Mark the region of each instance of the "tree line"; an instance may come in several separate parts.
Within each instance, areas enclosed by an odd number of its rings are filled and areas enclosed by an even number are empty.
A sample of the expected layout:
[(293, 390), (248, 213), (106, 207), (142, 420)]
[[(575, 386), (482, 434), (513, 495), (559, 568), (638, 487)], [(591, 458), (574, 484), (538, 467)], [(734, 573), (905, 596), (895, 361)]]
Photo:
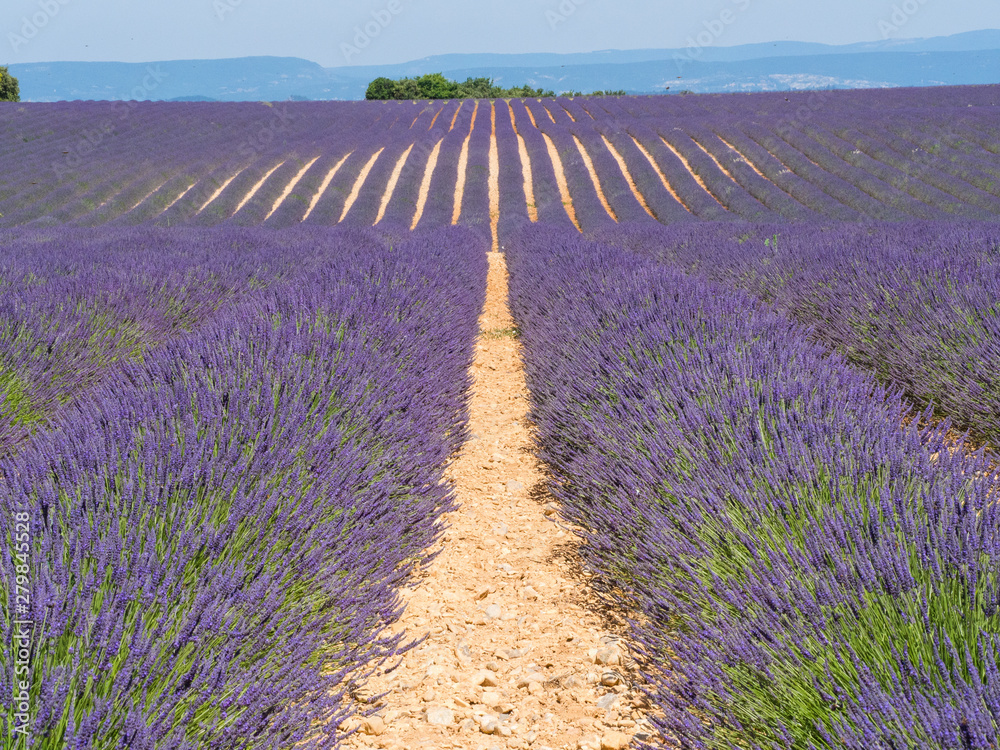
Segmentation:
[(0, 101), (19, 102), (20, 98), (19, 84), (18, 79), (10, 75), (6, 66), (0, 66)]
[[(378, 77), (370, 83), (366, 92), (366, 100), (459, 99), (471, 98), (484, 99), (519, 98), (549, 98), (557, 96), (554, 91), (525, 85), (506, 88), (496, 85), (494, 79), (484, 77), (468, 78), (463, 82), (452, 81), (446, 78), (440, 72), (412, 78), (407, 77), (395, 80), (385, 77)], [(622, 91), (598, 91), (588, 95), (581, 92), (561, 92), (566, 96), (624, 96), (627, 92)]]

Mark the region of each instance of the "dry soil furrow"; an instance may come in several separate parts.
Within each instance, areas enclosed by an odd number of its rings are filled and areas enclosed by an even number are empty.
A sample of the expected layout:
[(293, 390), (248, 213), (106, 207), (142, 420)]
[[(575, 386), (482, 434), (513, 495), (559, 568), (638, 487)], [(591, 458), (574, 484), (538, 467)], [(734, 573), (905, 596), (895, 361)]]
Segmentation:
[(610, 217), (617, 223), (618, 218), (608, 201), (602, 187), (597, 173), (589, 154), (578, 137), (573, 134), (573, 139), (582, 159), (601, 203)]
[(161, 214), (170, 208), (185, 197), (195, 186), (197, 184), (197, 180), (195, 180), (184, 190), (168, 203), (166, 207), (161, 211), (157, 215)]
[(361, 170), (344, 205), (341, 215), (338, 221), (342, 222), (357, 199), (366, 181), (368, 176), (385, 147), (383, 147), (373, 154), (373, 155)]
[(449, 128), (449, 133), (454, 129), (455, 123), (460, 112), (465, 103), (464, 99), (459, 105), (454, 114), (450, 123)]
[(689, 213), (693, 213), (688, 205), (683, 200), (670, 183), (662, 170), (648, 150), (633, 136), (632, 139), (636, 146), (648, 161), (658, 175), (664, 187), (677, 202), (686, 209)]
[(527, 105), (527, 103), (525, 100), (525, 109), (531, 122), (533, 127), (537, 128), (537, 122), (531, 110)]
[(690, 164), (683, 154), (661, 135), (660, 138), (663, 143), (678, 159), (686, 170), (703, 190), (721, 206), (728, 211), (728, 207), (710, 190), (704, 180), (691, 168)]
[(615, 160), (635, 198), (650, 217), (656, 219), (655, 215), (647, 203), (644, 197), (637, 187), (624, 159), (608, 138), (602, 135), (602, 139), (605, 145)]
[(692, 143), (708, 157), (726, 177), (738, 187), (742, 189), (742, 187), (738, 181), (728, 168), (723, 165), (718, 158), (697, 140), (693, 136), (691, 139)]
[(244, 196), (233, 213), (233, 215), (237, 214), (256, 194), (261, 188), (267, 180), (279, 167), (283, 166), (284, 162), (279, 162), (265, 173), (261, 178)]
[(197, 210), (195, 213), (200, 213), (203, 211), (230, 185), (246, 168), (244, 168), (239, 170), (224, 182), (222, 184)]
[(444, 103), (438, 110), (435, 114), (431, 121), (430, 125), (428, 127), (428, 131), (432, 130), (436, 121), (446, 107), (448, 103)]
[(452, 224), (457, 224), (460, 219), (462, 208), (468, 163), (469, 148), (472, 132), (475, 126), (479, 105), (479, 99), (476, 102), (471, 120), (469, 132), (466, 137), (463, 144), (459, 159), (458, 168), (458, 173), (455, 190), (455, 200), (452, 219)]
[(398, 159), (391, 174), (381, 201), (377, 217), (374, 224), (380, 223), (383, 218), (396, 187), (401, 173), (415, 145), (411, 144), (402, 155)]
[(312, 212), (339, 170), (353, 152), (349, 152), (335, 165), (330, 170), (315, 193), (310, 202), (308, 209), (302, 219), (302, 222), (306, 220)]
[(518, 141), (518, 148), (520, 161), (522, 166), (523, 184), (529, 217), (530, 221), (537, 222), (538, 218), (538, 212), (534, 194), (532, 171), (530, 159), (525, 142), (518, 129), (514, 109), (510, 106), (508, 110), (510, 114), (512, 125)]
[(496, 110), (495, 103), (491, 102), (491, 136), (489, 156), (489, 186), (490, 220), (492, 243), (492, 251), (496, 253), (499, 249), (498, 236), (498, 227), (500, 211), (499, 176), (499, 154), (496, 133)]
[(133, 204), (126, 210), (122, 211), (121, 216), (123, 216), (129, 213), (164, 187), (171, 179), (168, 178), (155, 188), (144, 195), (139, 199), (133, 202)]
[(320, 157), (318, 156), (306, 163), (286, 186), (278, 199), (274, 202), (265, 219), (265, 221), (273, 214), (290, 194), (309, 169)]
[(429, 156), (428, 160), (419, 190), (417, 203), (413, 219), (411, 225), (411, 230), (416, 228), (423, 214), (429, 195), (430, 187), (435, 169), (438, 161), (441, 148), (443, 141), (443, 137), (434, 146)]
[(542, 134), (554, 169), (557, 185), (564, 207), (571, 220), (580, 232), (582, 232), (581, 226), (577, 218), (576, 214), (569, 191), (568, 184), (563, 167), (561, 159), (553, 142), (549, 136), (543, 132)]
[(527, 421), (528, 397), (518, 343), (506, 303), (507, 285), (504, 255), (491, 252), (487, 299), (480, 321), (481, 335), (472, 369), (474, 384), (470, 407), (471, 437), (447, 472), (462, 507), (450, 515), (439, 553), (415, 588), (405, 590), (406, 611), (396, 627), (415, 637), (429, 633), (427, 640), (406, 654), (399, 668), (372, 678), (364, 692), (370, 695), (384, 694), (374, 715), (351, 722), (359, 731), (347, 739), (346, 747), (424, 750), (444, 748), (562, 750), (623, 748), (637, 731), (648, 732), (630, 684), (629, 658), (620, 642), (584, 603), (592, 600), (575, 564), (576, 537), (557, 522), (554, 507), (545, 503), (543, 474), (534, 455)]

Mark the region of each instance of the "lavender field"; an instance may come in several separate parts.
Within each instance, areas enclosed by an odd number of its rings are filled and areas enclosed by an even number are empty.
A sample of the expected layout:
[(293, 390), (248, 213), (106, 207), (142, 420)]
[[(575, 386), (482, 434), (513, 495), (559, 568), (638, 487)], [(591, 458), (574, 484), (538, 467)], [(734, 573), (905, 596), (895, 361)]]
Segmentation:
[(339, 748), (368, 676), (404, 655), (420, 634), (393, 634), (409, 579), (430, 564), (456, 499), (444, 471), (469, 435), (467, 406), (490, 250), (503, 254), (530, 398), (537, 453), (599, 593), (629, 621), (628, 647), (637, 659), (655, 733), (635, 748), (991, 749), (1000, 745), (1000, 513), (996, 456), (1000, 435), (1000, 86), (766, 94), (436, 102), (140, 103), (0, 104), (0, 674), (0, 748)]

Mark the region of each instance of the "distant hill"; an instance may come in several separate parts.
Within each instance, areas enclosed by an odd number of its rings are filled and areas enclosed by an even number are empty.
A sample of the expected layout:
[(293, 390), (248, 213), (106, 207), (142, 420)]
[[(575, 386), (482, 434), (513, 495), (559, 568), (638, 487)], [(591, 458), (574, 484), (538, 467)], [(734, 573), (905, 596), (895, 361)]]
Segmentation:
[(214, 60), (165, 61), (146, 64), (105, 62), (59, 62), (10, 65), (10, 72), (19, 78), (23, 101), (49, 101), (83, 99), (137, 99), (207, 101), (362, 99), (368, 83), (377, 76), (396, 78), (440, 71), (453, 80), (489, 75), (505, 86), (525, 84), (557, 90), (624, 89), (634, 94), (690, 91), (705, 92), (979, 84), (1000, 82), (1000, 30), (987, 30), (930, 39), (896, 39), (839, 46), (793, 42), (685, 49), (609, 51), (572, 54), (457, 54), (436, 56), (397, 65), (327, 68), (300, 58), (260, 57)]

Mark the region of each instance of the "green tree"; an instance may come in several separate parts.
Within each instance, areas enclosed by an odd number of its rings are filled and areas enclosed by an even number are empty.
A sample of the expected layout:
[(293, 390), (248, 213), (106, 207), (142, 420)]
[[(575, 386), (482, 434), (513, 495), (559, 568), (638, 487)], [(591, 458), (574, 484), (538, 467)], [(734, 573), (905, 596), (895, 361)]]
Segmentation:
[(395, 82), (394, 98), (399, 100), (416, 99), (421, 99), (422, 96), (418, 80), (409, 78), (404, 78)]
[(447, 79), (440, 73), (426, 74), (417, 79), (417, 82), (420, 93), (420, 98), (433, 99), (448, 99), (455, 98), (458, 88), (457, 84)]
[(365, 98), (368, 100), (385, 100), (395, 98), (396, 83), (387, 77), (379, 77), (372, 81), (368, 87)]
[(20, 102), (19, 84), (18, 79), (10, 75), (6, 66), (0, 66), (0, 101)]
[(477, 78), (469, 77), (464, 83), (458, 84), (458, 98), (488, 98), (495, 95), (496, 88), (493, 83), (492, 79), (483, 77)]

